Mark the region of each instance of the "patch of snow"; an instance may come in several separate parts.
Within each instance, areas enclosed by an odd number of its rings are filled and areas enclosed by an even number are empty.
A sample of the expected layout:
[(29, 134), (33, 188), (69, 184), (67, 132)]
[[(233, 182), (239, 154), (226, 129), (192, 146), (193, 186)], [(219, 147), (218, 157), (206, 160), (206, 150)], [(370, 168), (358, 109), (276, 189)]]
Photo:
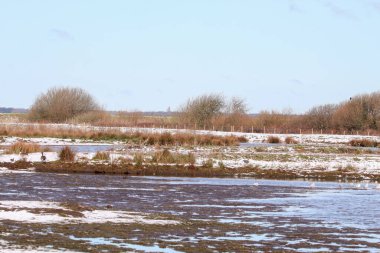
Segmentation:
[[(149, 219), (145, 214), (113, 210), (98, 210), (82, 211), (83, 217), (72, 217), (66, 216), (64, 217), (54, 213), (54, 211), (70, 211), (70, 209), (65, 208), (54, 202), (34, 201), (0, 201), (0, 220), (11, 220), (20, 222), (33, 223), (108, 223), (106, 222), (115, 223), (139, 223), (161, 225), (175, 225), (180, 223), (178, 221), (170, 220), (163, 220)], [(43, 213), (32, 212), (34, 209), (45, 209)]]

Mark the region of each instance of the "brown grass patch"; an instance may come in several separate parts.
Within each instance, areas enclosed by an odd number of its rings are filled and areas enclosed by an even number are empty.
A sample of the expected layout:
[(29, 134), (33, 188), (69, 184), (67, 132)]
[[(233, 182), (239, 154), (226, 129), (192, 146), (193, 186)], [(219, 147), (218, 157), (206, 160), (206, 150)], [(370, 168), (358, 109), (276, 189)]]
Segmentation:
[(59, 155), (60, 161), (69, 162), (73, 162), (75, 159), (75, 153), (70, 147), (66, 146), (64, 148), (63, 147), (59, 153)]
[(267, 141), (267, 143), (278, 144), (276, 143), (281, 143), (281, 141), (279, 137), (275, 136), (268, 136)]
[(110, 154), (106, 152), (97, 152), (93, 158), (93, 160), (110, 160)]
[(366, 139), (354, 139), (349, 142), (349, 145), (356, 147), (376, 147), (380, 144), (378, 142)]
[(126, 143), (137, 144), (168, 146), (172, 145), (185, 146), (191, 146), (195, 145), (204, 146), (236, 146), (243, 142), (247, 142), (246, 137), (228, 136), (205, 135), (188, 133), (175, 133), (173, 134), (169, 132), (159, 133), (129, 132), (123, 132), (119, 129), (109, 128), (100, 129), (96, 128), (91, 129), (69, 128), (50, 127), (45, 125), (30, 125), (28, 126), (15, 126), (11, 128), (0, 126), (0, 135), (7, 136), (27, 137), (31, 138), (36, 137), (48, 137), (64, 139), (81, 139), (97, 141), (122, 141)]
[(12, 145), (7, 149), (7, 153), (12, 154), (26, 154), (40, 152), (42, 151), (41, 147), (37, 144), (32, 143), (28, 143), (20, 141), (20, 142), (15, 143)]
[(285, 143), (288, 144), (298, 144), (298, 140), (297, 142), (293, 137), (289, 137), (289, 136), (285, 138)]
[(162, 151), (155, 152), (152, 158), (152, 162), (160, 163), (164, 163), (189, 164), (194, 164), (196, 160), (196, 159), (193, 153), (184, 154), (174, 153), (173, 153), (166, 149)]

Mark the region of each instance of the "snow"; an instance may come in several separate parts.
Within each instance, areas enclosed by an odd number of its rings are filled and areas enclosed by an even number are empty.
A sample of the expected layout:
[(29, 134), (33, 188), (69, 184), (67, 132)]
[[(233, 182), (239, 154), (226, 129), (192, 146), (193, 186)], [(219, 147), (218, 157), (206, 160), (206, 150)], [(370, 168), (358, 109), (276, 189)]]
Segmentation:
[[(46, 224), (55, 223), (119, 223), (139, 223), (161, 225), (175, 225), (180, 223), (178, 221), (170, 220), (163, 220), (149, 219), (146, 215), (139, 213), (111, 210), (91, 210), (82, 212), (83, 217), (63, 216), (56, 214), (57, 211), (70, 211), (70, 209), (60, 206), (59, 203), (42, 201), (0, 201), (0, 220), (9, 220), (28, 223), (42, 223)], [(33, 212), (33, 209), (44, 209), (42, 213)]]

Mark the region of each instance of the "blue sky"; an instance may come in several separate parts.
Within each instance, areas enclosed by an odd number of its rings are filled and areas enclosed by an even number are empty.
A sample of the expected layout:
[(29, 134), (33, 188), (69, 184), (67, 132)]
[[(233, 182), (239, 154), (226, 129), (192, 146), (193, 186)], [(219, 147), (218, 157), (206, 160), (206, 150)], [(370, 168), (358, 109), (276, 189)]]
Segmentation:
[(81, 87), (93, 94), (100, 103), (110, 110), (134, 109), (147, 110), (165, 110), (170, 106), (173, 110), (189, 98), (205, 93), (223, 93), (226, 97), (237, 96), (245, 98), (252, 113), (267, 109), (281, 110), (290, 107), (296, 112), (302, 112), (317, 104), (334, 103), (344, 100), (355, 94), (380, 90), (380, 0), (122, 0), (0, 0), (0, 86), (0, 106), (29, 107), (37, 95), (54, 86), (70, 86)]

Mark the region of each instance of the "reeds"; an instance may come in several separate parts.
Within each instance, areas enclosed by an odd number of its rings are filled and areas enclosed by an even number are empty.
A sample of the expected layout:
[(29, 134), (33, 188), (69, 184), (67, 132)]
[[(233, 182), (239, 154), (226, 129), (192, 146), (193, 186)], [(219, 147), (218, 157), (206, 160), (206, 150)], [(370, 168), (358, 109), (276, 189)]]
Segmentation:
[(165, 150), (155, 152), (153, 156), (152, 157), (152, 162), (159, 163), (174, 164), (194, 164), (196, 160), (196, 159), (193, 153), (181, 154), (177, 153), (173, 153), (166, 149), (163, 149)]
[(281, 141), (279, 137), (275, 136), (268, 136), (267, 139), (267, 143), (275, 144), (280, 143), (281, 143)]
[(59, 155), (60, 161), (67, 162), (73, 162), (75, 159), (75, 153), (70, 147), (66, 146), (60, 150)]
[(356, 147), (378, 147), (380, 144), (376, 141), (371, 140), (367, 139), (354, 139), (349, 142), (349, 145)]
[(285, 138), (285, 143), (288, 144), (298, 144), (298, 141), (297, 141), (292, 137), (289, 136)]
[(49, 137), (65, 139), (83, 139), (97, 141), (122, 141), (127, 143), (138, 144), (151, 145), (170, 146), (174, 145), (183, 146), (191, 146), (195, 145), (204, 146), (236, 146), (243, 142), (247, 142), (246, 137), (228, 136), (205, 135), (188, 133), (169, 133), (171, 132), (157, 133), (131, 132), (125, 132), (115, 129), (98, 129), (62, 128), (51, 126), (38, 125), (36, 126), (23, 126), (8, 128), (0, 125), (0, 136), (34, 137)]
[(18, 142), (17, 142), (12, 145), (7, 149), (7, 153), (12, 154), (26, 154), (40, 152), (42, 151), (41, 147), (37, 144), (32, 143), (20, 142), (22, 141)]
[(106, 152), (97, 152), (93, 158), (93, 160), (99, 160), (106, 161), (110, 160), (110, 154)]

